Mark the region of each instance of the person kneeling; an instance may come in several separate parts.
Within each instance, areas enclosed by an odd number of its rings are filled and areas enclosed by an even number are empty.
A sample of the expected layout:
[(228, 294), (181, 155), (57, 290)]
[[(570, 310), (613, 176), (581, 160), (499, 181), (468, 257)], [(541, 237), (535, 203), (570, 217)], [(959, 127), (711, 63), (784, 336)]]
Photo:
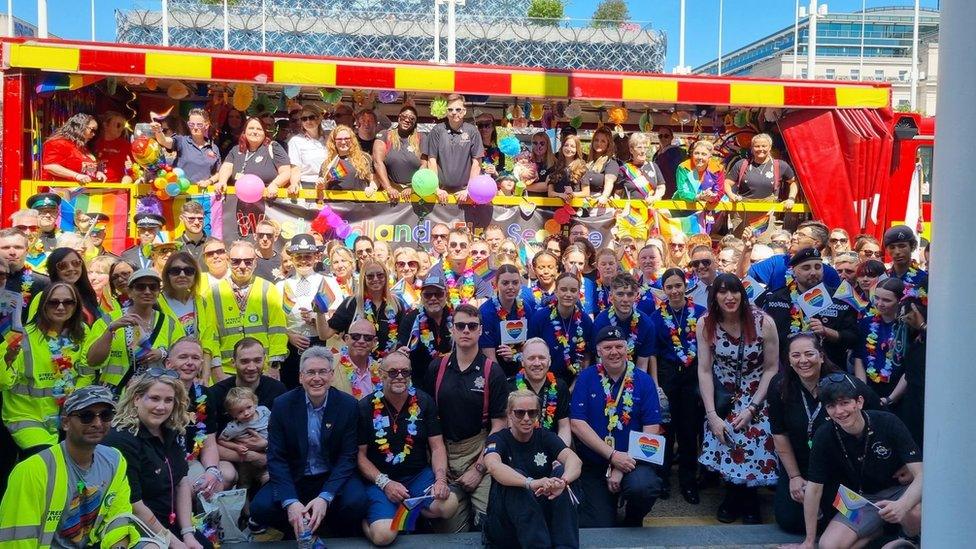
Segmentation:
[(399, 530), (392, 522), (399, 506), (404, 505), (405, 499), (431, 495), (435, 499), (421, 504), (422, 514), (428, 518), (450, 518), (457, 512), (458, 497), (450, 491), (447, 481), (447, 457), (436, 406), (432, 397), (412, 386), (410, 360), (405, 352), (398, 351), (389, 354), (383, 360), (379, 369), (380, 383), (372, 394), (359, 401), (359, 436), (358, 467), (363, 476), (375, 485), (366, 488), (369, 505), (363, 529), (370, 542), (378, 546), (389, 545), (395, 541)]
[(511, 427), (495, 433), (488, 437), (484, 461), (492, 480), (485, 531), (487, 546), (535, 548), (558, 547), (579, 547), (579, 537), (577, 503), (569, 485), (579, 477), (582, 463), (557, 434), (539, 427), (540, 401), (537, 395), (526, 389), (510, 392), (507, 406), (508, 420)]
[[(832, 421), (820, 427), (813, 439), (804, 504), (806, 537), (801, 547), (815, 547), (817, 518), (823, 486), (840, 483), (872, 502), (856, 508), (854, 502), (846, 507), (856, 510), (853, 520), (841, 512), (834, 516), (821, 537), (819, 548), (848, 548), (862, 545), (882, 534), (885, 524), (900, 525), (903, 535), (914, 538), (921, 531), (922, 462), (919, 450), (903, 422), (896, 415), (881, 411), (863, 411), (864, 398), (848, 375), (824, 377), (819, 383), (820, 399)], [(912, 481), (906, 486), (899, 483), (899, 470), (905, 466), (912, 475)]]

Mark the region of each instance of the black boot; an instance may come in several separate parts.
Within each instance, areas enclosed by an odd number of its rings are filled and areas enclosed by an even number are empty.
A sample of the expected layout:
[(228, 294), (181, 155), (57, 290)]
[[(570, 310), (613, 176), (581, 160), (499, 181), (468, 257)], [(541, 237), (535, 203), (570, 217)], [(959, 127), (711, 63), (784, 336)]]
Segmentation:
[(732, 483), (727, 483), (725, 496), (718, 508), (717, 513), (717, 520), (723, 523), (732, 523), (738, 520), (741, 515), (742, 497), (742, 488)]
[(742, 500), (743, 504), (742, 511), (742, 520), (743, 524), (761, 524), (762, 520), (759, 501), (758, 488), (742, 488)]

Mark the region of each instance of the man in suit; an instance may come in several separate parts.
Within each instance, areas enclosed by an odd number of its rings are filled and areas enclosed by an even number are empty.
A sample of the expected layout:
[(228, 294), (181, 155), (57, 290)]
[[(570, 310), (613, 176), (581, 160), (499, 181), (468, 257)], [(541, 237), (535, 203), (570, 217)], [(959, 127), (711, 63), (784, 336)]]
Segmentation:
[(363, 485), (356, 473), (358, 407), (355, 398), (332, 387), (336, 359), (325, 347), (310, 347), (302, 353), (299, 366), (300, 386), (276, 398), (270, 419), (267, 456), (270, 482), (260, 489), (250, 506), (254, 522), (298, 535), (307, 527), (311, 532), (321, 532), (321, 527), (327, 523), (332, 533), (347, 536), (356, 534), (365, 515), (367, 502)]

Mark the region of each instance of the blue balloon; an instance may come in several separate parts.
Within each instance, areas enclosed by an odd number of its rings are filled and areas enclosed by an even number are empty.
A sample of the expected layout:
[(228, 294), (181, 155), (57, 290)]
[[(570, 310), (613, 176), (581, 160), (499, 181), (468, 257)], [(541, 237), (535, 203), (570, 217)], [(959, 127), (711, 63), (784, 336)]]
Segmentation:
[(511, 157), (518, 155), (521, 151), (521, 144), (518, 138), (513, 135), (511, 135), (499, 140), (498, 146), (501, 152), (505, 155)]

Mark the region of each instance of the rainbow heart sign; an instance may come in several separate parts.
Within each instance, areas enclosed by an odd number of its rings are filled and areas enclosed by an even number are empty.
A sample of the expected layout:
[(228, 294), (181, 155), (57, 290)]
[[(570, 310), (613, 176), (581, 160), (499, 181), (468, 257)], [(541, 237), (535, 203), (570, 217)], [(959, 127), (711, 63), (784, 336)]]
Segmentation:
[(644, 461), (660, 465), (663, 465), (664, 456), (665, 440), (664, 436), (647, 433), (632, 431), (630, 435), (628, 454), (635, 459)]
[(501, 343), (507, 345), (526, 342), (527, 336), (527, 323), (525, 319), (500, 321), (499, 331), (501, 338)]
[(824, 300), (824, 294), (820, 288), (814, 288), (802, 296), (803, 300), (808, 304), (815, 307), (822, 307)]
[(831, 292), (821, 283), (800, 295), (797, 304), (801, 309), (806, 317), (810, 318), (833, 306), (833, 301), (831, 297)]

